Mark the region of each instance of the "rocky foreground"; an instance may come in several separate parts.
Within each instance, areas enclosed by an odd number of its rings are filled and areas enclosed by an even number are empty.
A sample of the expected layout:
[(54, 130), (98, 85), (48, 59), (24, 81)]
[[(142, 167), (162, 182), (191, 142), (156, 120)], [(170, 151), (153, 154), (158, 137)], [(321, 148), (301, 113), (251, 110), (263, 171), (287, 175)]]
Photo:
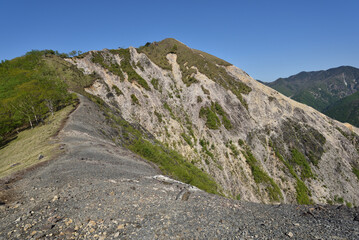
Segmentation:
[(0, 239), (359, 239), (359, 209), (336, 206), (268, 205), (232, 200), (209, 194), (182, 183), (163, 177), (157, 168), (129, 151), (114, 144), (106, 135), (112, 131), (111, 127), (104, 124), (105, 118), (97, 106), (82, 96), (81, 103), (78, 108), (70, 117), (67, 123), (55, 140), (61, 142), (62, 155), (56, 159), (16, 176), (2, 180), (0, 187), (2, 194), (0, 209)]

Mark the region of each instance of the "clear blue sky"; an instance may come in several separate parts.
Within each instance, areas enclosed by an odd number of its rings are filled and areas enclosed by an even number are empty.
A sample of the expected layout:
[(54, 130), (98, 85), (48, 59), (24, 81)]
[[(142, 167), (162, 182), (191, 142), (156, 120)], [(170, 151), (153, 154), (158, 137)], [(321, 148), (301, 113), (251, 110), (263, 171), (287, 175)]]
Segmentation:
[(248, 72), (252, 77), (265, 81), (272, 81), (280, 77), (286, 77), (302, 71), (320, 70), (343, 65), (359, 66), (359, 0), (261, 0), (215, 1), (189, 0), (175, 1), (167, 0), (137, 1), (103, 0), (99, 1), (61, 0), (57, 1), (47, 0), (0, 0), (0, 60), (17, 57), (32, 49), (52, 49), (64, 52), (79, 50), (83, 51), (132, 46), (137, 47), (147, 42), (158, 41), (168, 37), (176, 38), (190, 47), (204, 51), (226, 60)]

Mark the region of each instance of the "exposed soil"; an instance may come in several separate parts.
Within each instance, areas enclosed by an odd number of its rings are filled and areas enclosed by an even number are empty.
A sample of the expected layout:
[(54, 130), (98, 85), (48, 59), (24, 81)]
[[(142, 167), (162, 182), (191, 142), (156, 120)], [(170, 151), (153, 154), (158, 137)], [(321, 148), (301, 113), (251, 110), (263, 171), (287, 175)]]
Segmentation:
[(96, 105), (80, 95), (81, 103), (71, 115), (63, 129), (57, 137), (61, 140), (63, 154), (56, 159), (24, 172), (20, 176), (9, 181), (1, 181), (0, 186), (1, 193), (7, 193), (8, 201), (0, 200), (0, 239), (212, 239), (359, 239), (359, 209), (340, 206), (324, 206), (268, 205), (232, 200), (191, 188), (187, 185), (161, 177), (153, 177), (160, 174), (156, 168), (126, 149), (115, 145), (110, 138), (113, 131), (106, 123), (106, 119)]

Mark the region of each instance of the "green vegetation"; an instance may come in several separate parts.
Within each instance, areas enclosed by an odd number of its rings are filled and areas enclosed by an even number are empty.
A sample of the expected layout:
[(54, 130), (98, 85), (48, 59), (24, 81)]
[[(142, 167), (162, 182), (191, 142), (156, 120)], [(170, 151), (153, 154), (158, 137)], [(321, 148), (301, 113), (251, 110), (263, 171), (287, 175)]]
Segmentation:
[(158, 120), (160, 123), (164, 120), (162, 120), (162, 115), (156, 111), (154, 113), (158, 119)]
[(210, 193), (219, 194), (219, 188), (215, 181), (208, 175), (200, 170), (191, 163), (187, 161), (184, 157), (177, 152), (166, 147), (158, 141), (153, 139), (145, 133), (141, 131), (141, 128), (132, 125), (120, 117), (119, 112), (113, 112), (114, 110), (109, 107), (100, 99), (94, 96), (90, 96), (92, 100), (99, 105), (106, 115), (107, 119), (112, 122), (113, 127), (119, 131), (119, 141), (130, 150), (148, 160), (155, 163), (163, 173), (175, 179), (195, 186)]
[(123, 92), (115, 85), (113, 85), (112, 88), (115, 92), (117, 96), (123, 95)]
[(191, 137), (184, 133), (181, 134), (182, 137), (189, 146), (193, 147), (193, 144), (191, 140)]
[(294, 170), (292, 166), (289, 162), (285, 160), (275, 147), (273, 145), (271, 141), (269, 143), (270, 145), (273, 149), (275, 153), (275, 154), (280, 160), (286, 166), (290, 173), (296, 180), (296, 192), (297, 194), (296, 199), (298, 204), (312, 204), (312, 200), (308, 197), (312, 196), (310, 191), (305, 184), (298, 176)]
[(296, 199), (298, 204), (306, 204), (304, 205), (312, 204), (312, 200), (309, 197), (311, 194), (309, 190), (303, 181), (297, 178), (296, 191), (297, 195)]
[[(76, 96), (72, 95), (67, 92), (67, 88), (75, 90), (80, 86), (86, 85), (94, 81), (95, 75), (86, 76), (74, 66), (60, 58), (55, 51), (49, 50), (40, 51), (34, 50), (25, 55), (9, 61), (2, 61), (0, 65), (0, 145), (13, 138), (16, 132), (26, 128), (35, 126), (43, 122), (49, 115), (53, 115), (56, 111), (72, 103)], [(76, 80), (78, 81), (75, 85)]]
[(246, 162), (249, 164), (254, 180), (257, 184), (261, 183), (266, 185), (266, 190), (271, 201), (280, 201), (283, 197), (279, 187), (278, 186), (272, 178), (264, 171), (261, 169), (260, 164), (251, 152), (248, 146), (247, 145), (245, 153), (243, 150), (242, 154), (246, 157)]
[[(358, 127), (359, 125), (359, 86), (354, 82), (359, 76), (359, 69), (347, 66), (333, 68), (325, 71), (309, 72), (302, 72), (287, 78), (281, 78), (267, 85), (288, 96), (295, 100), (310, 106), (337, 120), (344, 122), (348, 122)], [(337, 76), (345, 76), (345, 80), (348, 85), (343, 84), (343, 79)], [(348, 86), (354, 86), (354, 94), (352, 89)]]
[(227, 114), (220, 105), (220, 104), (216, 102), (214, 104), (212, 101), (211, 107), (201, 107), (200, 112), (199, 114), (200, 118), (205, 118), (206, 120), (206, 125), (208, 128), (216, 130), (217, 129), (221, 126), (221, 122), (217, 114), (222, 117), (222, 122), (224, 126), (229, 131), (232, 127), (232, 125), (228, 118)]
[(240, 201), (239, 200), (241, 199), (241, 195), (239, 193), (236, 197), (236, 200)]
[(145, 89), (149, 91), (151, 90), (149, 86), (145, 80), (139, 75), (137, 73), (133, 68), (131, 64), (131, 59), (129, 49), (119, 49), (115, 50), (110, 50), (111, 53), (119, 55), (122, 59), (119, 67), (115, 59), (111, 55), (104, 52), (93, 52), (92, 55), (92, 62), (96, 63), (100, 65), (104, 68), (107, 69), (114, 74), (120, 77), (121, 80), (125, 80), (124, 79), (123, 71), (127, 73), (128, 77), (128, 81), (132, 82), (136, 82)]
[(343, 204), (344, 202), (344, 198), (342, 197), (340, 197), (336, 195), (334, 196), (334, 200), (336, 203)]
[(237, 157), (239, 155), (239, 151), (236, 146), (232, 143), (230, 144), (230, 148), (234, 156)]
[(214, 130), (219, 129), (219, 128), (221, 125), (220, 119), (218, 117), (215, 112), (212, 111), (211, 108), (207, 107), (201, 107), (199, 115), (201, 118), (205, 117), (206, 119), (206, 125), (209, 129), (213, 129)]
[(344, 98), (343, 98), (331, 105), (322, 112), (332, 118), (333, 118), (342, 122), (347, 122), (359, 127), (359, 91), (355, 93)]
[(161, 146), (150, 142), (141, 138), (140, 138), (127, 147), (131, 150), (143, 157), (157, 164), (163, 173), (180, 180), (188, 184), (190, 184), (210, 193), (217, 193), (217, 186), (214, 180), (209, 177), (208, 175), (201, 171), (193, 165), (185, 160), (180, 154), (175, 151), (171, 150), (166, 150)]
[(214, 156), (212, 152), (209, 151), (207, 147), (210, 144), (203, 139), (199, 139), (201, 140), (199, 142), (202, 148), (202, 151), (207, 155), (213, 160), (214, 160)]
[(156, 90), (159, 90), (159, 80), (155, 78), (152, 78), (151, 83)]
[(136, 94), (131, 94), (131, 100), (133, 104), (135, 104), (140, 105), (139, 101), (135, 95)]
[[(42, 161), (46, 161), (50, 159), (58, 153), (59, 153), (59, 146), (56, 144), (51, 144), (51, 138), (59, 129), (62, 123), (74, 108), (74, 107), (70, 105), (54, 113), (54, 115), (49, 117), (41, 124), (35, 128), (22, 131), (18, 134), (17, 138), (4, 147), (0, 149), (0, 178), (2, 178), (17, 171), (27, 168)], [(45, 157), (40, 160), (38, 158), (41, 153)]]
[(170, 115), (173, 119), (177, 119), (176, 118), (172, 110), (166, 101), (163, 106), (164, 106), (165, 109), (169, 111)]
[(183, 74), (182, 77), (183, 82), (188, 86), (189, 86), (197, 81), (191, 75), (197, 71), (191, 67), (196, 67), (199, 71), (226, 89), (231, 91), (236, 95), (243, 105), (247, 108), (247, 105), (241, 94), (247, 94), (251, 91), (250, 87), (234, 78), (226, 72), (225, 68), (220, 66), (230, 66), (231, 64), (221, 59), (201, 51), (192, 49), (174, 39), (169, 38), (157, 43), (155, 42), (141, 47), (137, 49), (140, 52), (144, 53), (157, 65), (164, 69), (171, 70), (171, 66), (166, 58), (168, 53), (177, 53), (177, 61)]
[(206, 95), (210, 95), (210, 93), (208, 89), (206, 89), (202, 84), (201, 86), (202, 90)]
[[(120, 77), (120, 80), (124, 81), (124, 76), (122, 71), (120, 67), (116, 62), (116, 61), (109, 56), (105, 55), (107, 54), (103, 52), (93, 52), (91, 61), (98, 64), (102, 67), (109, 70), (112, 73)], [(107, 57), (105, 58), (110, 60), (105, 60), (104, 56), (106, 56)]]
[(308, 178), (312, 178), (313, 176), (313, 172), (312, 174), (311, 168), (306, 159), (304, 155), (296, 149), (292, 149), (291, 154), (292, 152), (292, 157), (291, 162), (296, 164), (301, 167), (301, 178), (303, 179)]
[(352, 171), (356, 176), (358, 179), (359, 181), (359, 168), (352, 167)]
[[(281, 127), (283, 134), (283, 139), (286, 144), (292, 146), (292, 148), (300, 149), (302, 153), (303, 152), (308, 153), (307, 156), (310, 161), (316, 166), (321, 158), (321, 157), (324, 152), (324, 145), (326, 141), (325, 137), (318, 131), (312, 127), (306, 124), (301, 124), (292, 120), (288, 119), (283, 122)], [(282, 148), (277, 149), (280, 153), (286, 155), (286, 151)]]

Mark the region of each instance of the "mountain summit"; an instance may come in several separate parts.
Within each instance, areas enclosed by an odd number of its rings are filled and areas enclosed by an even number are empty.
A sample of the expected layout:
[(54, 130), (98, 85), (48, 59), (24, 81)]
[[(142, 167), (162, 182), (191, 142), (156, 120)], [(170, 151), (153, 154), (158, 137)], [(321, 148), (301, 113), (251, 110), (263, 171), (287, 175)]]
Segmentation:
[[(118, 126), (120, 134), (111, 138), (118, 144), (125, 146), (143, 157), (156, 162), (165, 173), (198, 187), (233, 198), (266, 203), (275, 202), (307, 204), (312, 203), (334, 203), (339, 198), (348, 203), (358, 205), (359, 190), (357, 173), (359, 168), (359, 130), (355, 127), (350, 129), (338, 122), (303, 104), (299, 103), (256, 81), (243, 71), (227, 62), (204, 52), (190, 48), (175, 39), (166, 39), (159, 42), (148, 43), (141, 47), (135, 48), (93, 51), (66, 60), (87, 74), (95, 74), (100, 77), (84, 90), (108, 108), (109, 119), (115, 115), (121, 118), (113, 123)], [(202, 173), (210, 175), (215, 184), (208, 178), (209, 185), (194, 178), (192, 170), (173, 170), (173, 166), (182, 165), (182, 160), (175, 160), (180, 154), (185, 160), (185, 166), (200, 169)], [(158, 150), (167, 148), (173, 153), (170, 158), (175, 164), (168, 164), (160, 157), (154, 157)], [(355, 69), (347, 68), (352, 70), (352, 75), (342, 75), (337, 68), (338, 73), (353, 91), (356, 85), (350, 80), (357, 75)], [(301, 73), (300, 76), (310, 79), (314, 73)], [(347, 90), (338, 89), (338, 95), (349, 94)], [(295, 83), (295, 77), (290, 82)]]

